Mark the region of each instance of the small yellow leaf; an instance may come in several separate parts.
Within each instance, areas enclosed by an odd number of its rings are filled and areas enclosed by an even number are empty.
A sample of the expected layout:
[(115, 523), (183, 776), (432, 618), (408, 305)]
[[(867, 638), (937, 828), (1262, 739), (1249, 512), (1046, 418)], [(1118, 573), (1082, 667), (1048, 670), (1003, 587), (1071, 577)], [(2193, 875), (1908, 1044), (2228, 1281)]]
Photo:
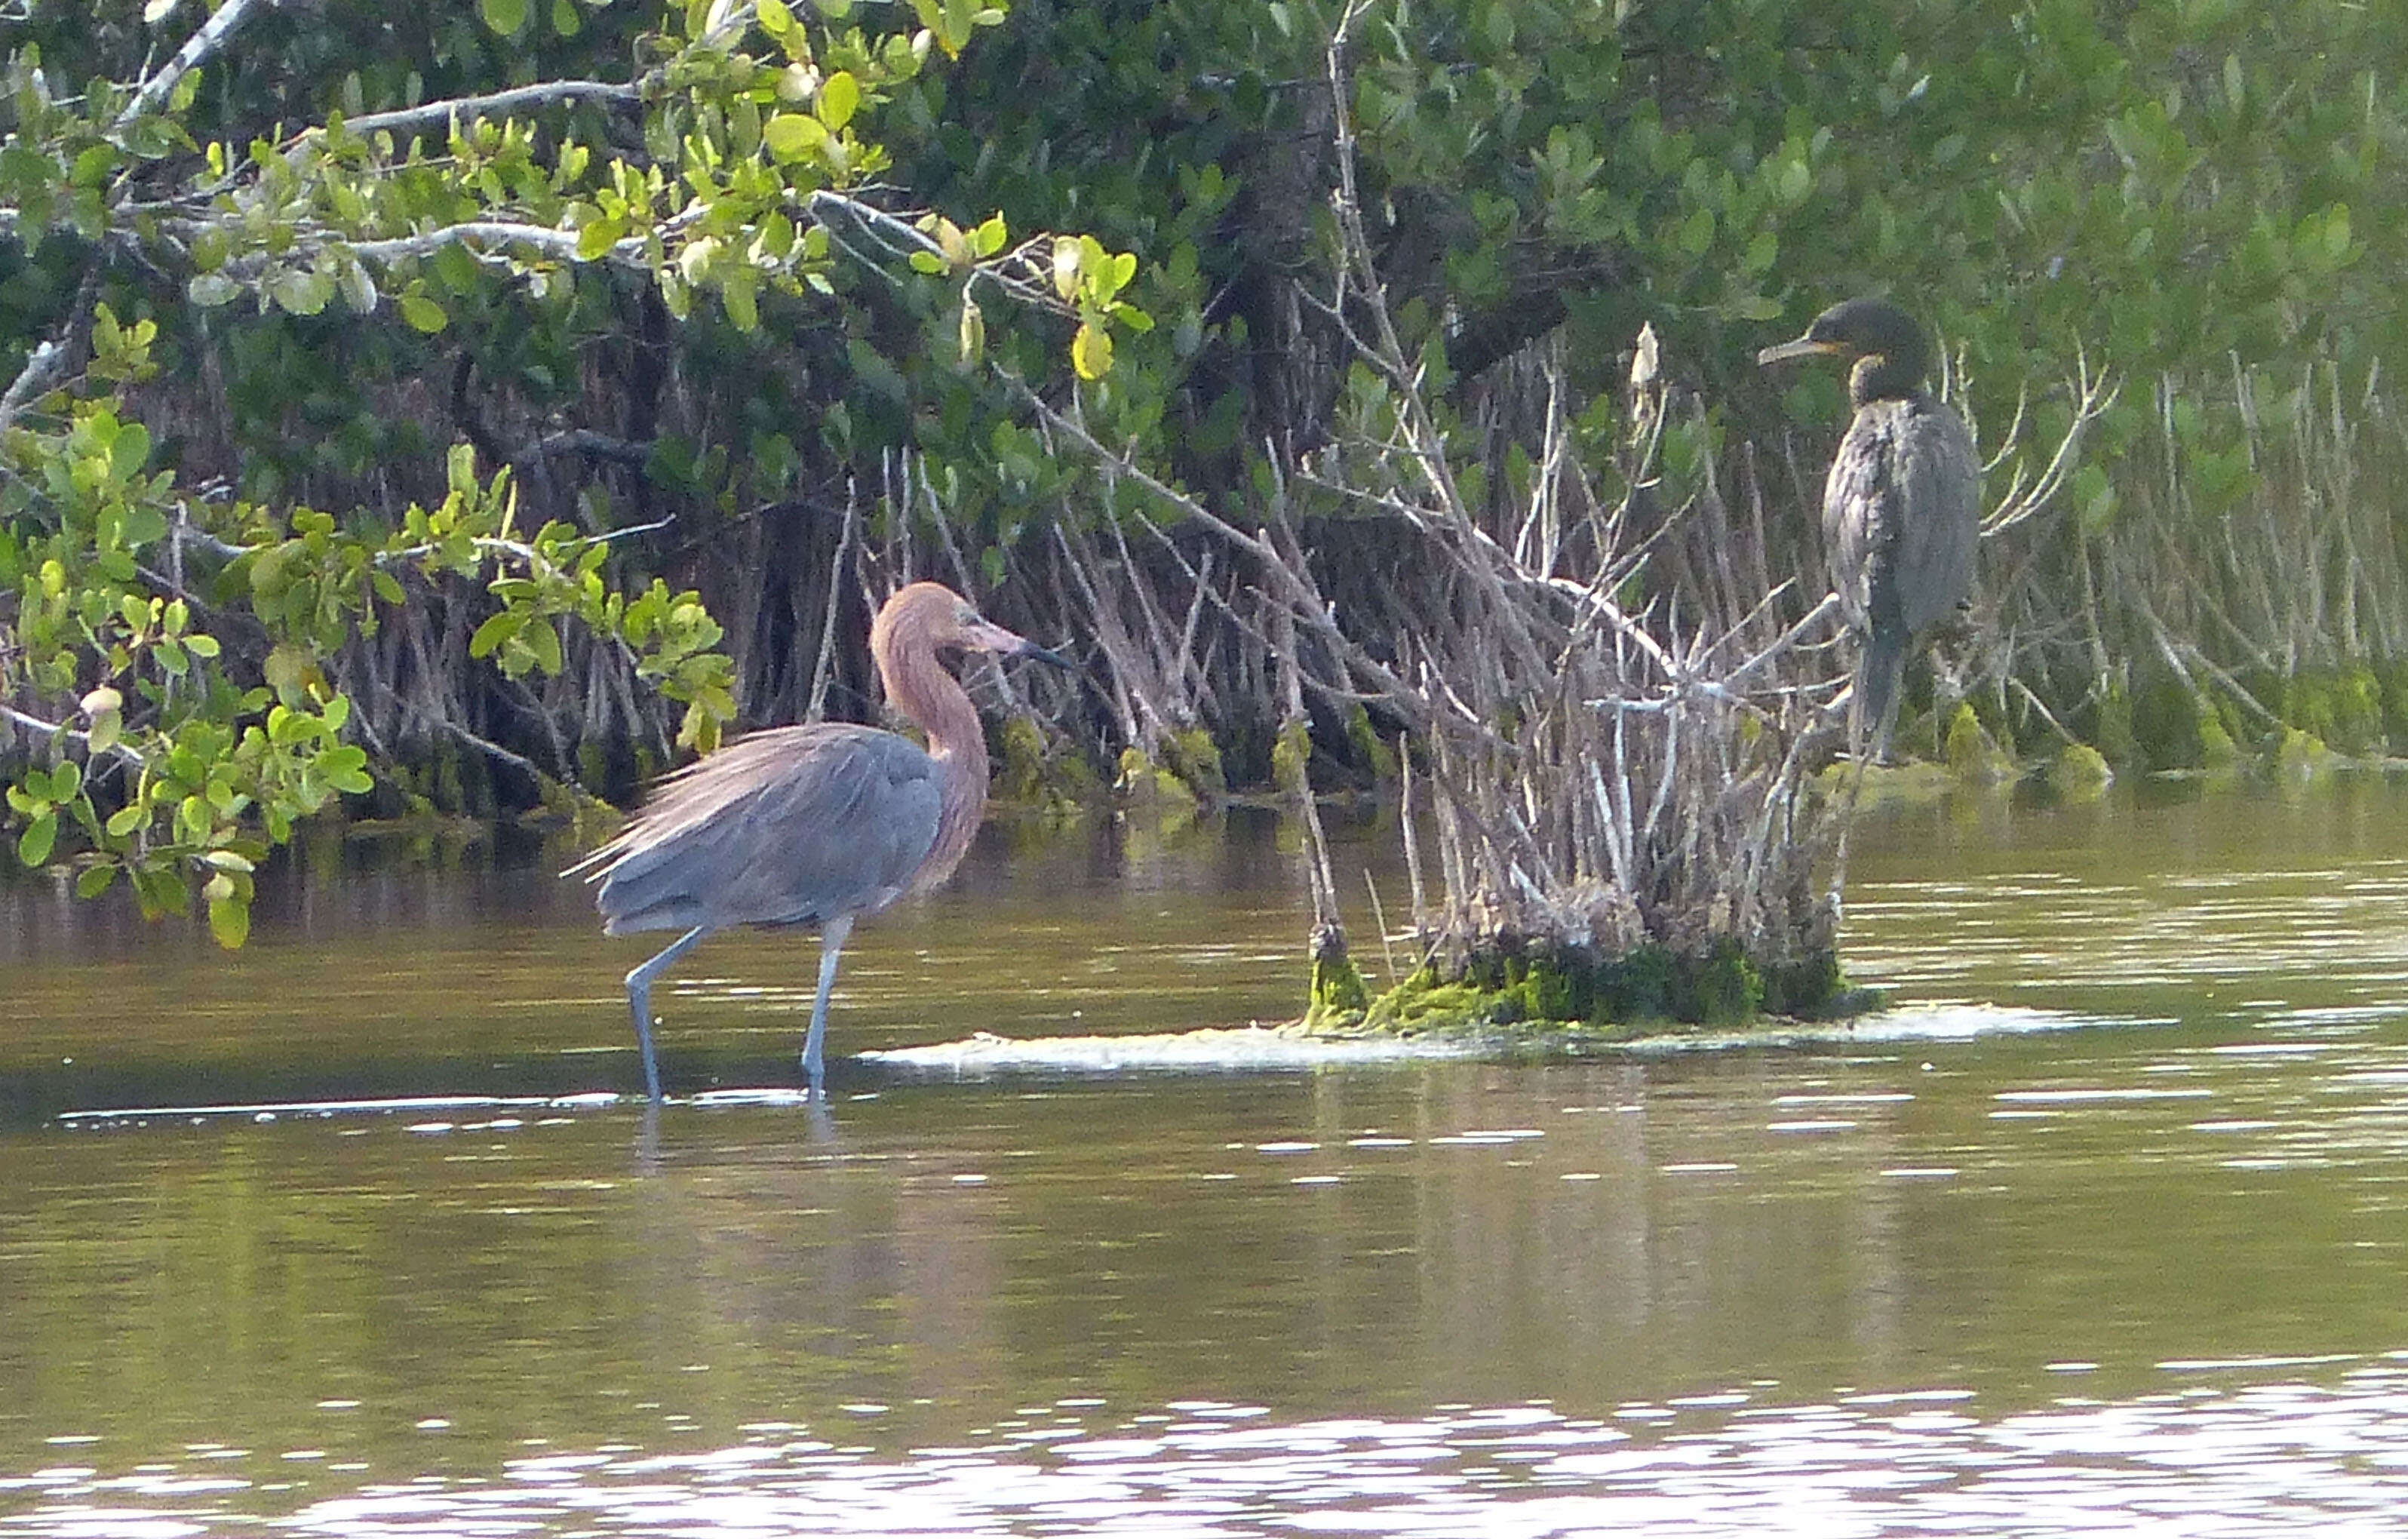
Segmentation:
[(1074, 338), (1071, 351), (1074, 367), (1081, 378), (1090, 381), (1101, 380), (1109, 371), (1112, 362), (1112, 342), (1109, 333), (1092, 324), (1082, 324)]

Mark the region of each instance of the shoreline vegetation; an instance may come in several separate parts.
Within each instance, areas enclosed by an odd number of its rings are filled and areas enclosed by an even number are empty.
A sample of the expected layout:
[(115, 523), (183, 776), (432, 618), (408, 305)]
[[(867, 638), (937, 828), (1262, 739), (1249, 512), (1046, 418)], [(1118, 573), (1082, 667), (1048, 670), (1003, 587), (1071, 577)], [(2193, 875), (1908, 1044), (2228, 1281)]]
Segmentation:
[[(1318, 1030), (1668, 1019), (1718, 1025), (1848, 1010), (1838, 896), (1856, 807), (1929, 784), (2045, 780), (2066, 797), (2137, 773), (2306, 775), (2408, 744), (2408, 445), (2386, 365), (2408, 333), (2390, 294), (2408, 232), (2350, 215), (2406, 192), (2408, 19), (2327, 0), (2262, 19), (2228, 7), (2109, 20), (2004, 5), (1991, 24), (1809, 4), (1770, 27), (1747, 0), (1579, 19), (1461, 0), (1410, 16), (1372, 0), (1085, 24), (1084, 7), (928, 3), (868, 18), (842, 1), (604, 7), (501, 0), (396, 27), (233, 0), (203, 18), (161, 0), (135, 17), (26, 24), (0, 78), (0, 762), (17, 861), (244, 939), (254, 870), (298, 829), (341, 818), (365, 838), (517, 815), (583, 826), (724, 732), (880, 710), (864, 643), (869, 612), (903, 581), (933, 576), (1085, 665), (1068, 681), (975, 670), (1004, 803), (1161, 810), (1269, 796), (1300, 821), (1313, 898), (1310, 1023)], [(1983, 546), (1971, 623), (1911, 668), (1895, 770), (1839, 763), (1849, 662), (1811, 510), (1845, 405), (1836, 379), (1766, 381), (1746, 360), (1834, 298), (1878, 290), (1917, 306), (1943, 342), (1940, 389), (1973, 424), (1986, 471)], [(1395, 797), (1411, 875), (1409, 981), (1375, 998), (1353, 964), (1316, 807), (1340, 793)]]

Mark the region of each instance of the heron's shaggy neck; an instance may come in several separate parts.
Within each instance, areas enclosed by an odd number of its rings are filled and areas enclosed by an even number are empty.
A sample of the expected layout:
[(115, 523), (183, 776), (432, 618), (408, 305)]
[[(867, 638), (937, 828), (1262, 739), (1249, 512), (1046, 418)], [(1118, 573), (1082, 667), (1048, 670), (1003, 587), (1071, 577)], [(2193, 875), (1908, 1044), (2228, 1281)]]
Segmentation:
[(938, 764), (940, 797), (939, 821), (934, 846), (917, 874), (915, 885), (924, 888), (944, 881), (966, 854), (982, 819), (989, 775), (989, 759), (982, 727), (975, 708), (960, 683), (940, 664), (932, 647), (908, 644), (877, 651), (877, 660), (888, 702), (925, 730), (928, 752)]

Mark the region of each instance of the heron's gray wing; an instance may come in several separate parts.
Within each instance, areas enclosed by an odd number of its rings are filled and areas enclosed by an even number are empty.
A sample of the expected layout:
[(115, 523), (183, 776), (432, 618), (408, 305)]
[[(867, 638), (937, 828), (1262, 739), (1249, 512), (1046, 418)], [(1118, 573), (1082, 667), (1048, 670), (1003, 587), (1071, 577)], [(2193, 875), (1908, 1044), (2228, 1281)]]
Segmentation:
[(1918, 634), (1949, 617), (1969, 596), (1973, 579), (1980, 526), (1980, 467), (1976, 450), (1964, 422), (1949, 407), (1928, 398), (1912, 403), (1899, 423), (1894, 451), (1899, 498), (1907, 514), (1896, 539), (1893, 575), (1900, 612), (1909, 635)]
[(815, 725), (751, 734), (666, 781), (628, 828), (588, 863), (602, 879), (596, 899), (609, 933), (655, 928), (803, 923), (883, 907), (903, 890), (935, 841), (939, 800), (935, 764), (922, 749), (894, 734), (849, 725)]

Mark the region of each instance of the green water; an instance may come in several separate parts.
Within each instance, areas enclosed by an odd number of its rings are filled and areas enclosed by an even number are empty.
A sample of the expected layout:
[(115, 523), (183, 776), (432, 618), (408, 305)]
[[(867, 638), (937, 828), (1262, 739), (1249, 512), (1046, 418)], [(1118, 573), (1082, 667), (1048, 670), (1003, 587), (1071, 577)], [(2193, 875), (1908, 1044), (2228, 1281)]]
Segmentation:
[[(1441, 1062), (1280, 1072), (907, 1077), (850, 1055), (968, 1037), (1159, 1031), (1293, 1014), (1304, 917), (1297, 853), (1261, 818), (1172, 836), (994, 828), (951, 891), (861, 930), (838, 991), (829, 1112), (728, 1088), (790, 1086), (815, 953), (791, 937), (715, 939), (655, 995), (675, 1105), (640, 1112), (618, 978), (644, 949), (595, 934), (583, 895), (539, 866), (429, 875), (296, 871), (267, 894), (245, 955), (23, 884), (1, 892), (0, 1533), (536, 1532), (1417, 1534), (2257, 1532), (2389, 1522), (2408, 1496), (2408, 790), (2375, 779), (2294, 798), (2160, 788), (2071, 809), (1982, 798), (1879, 814), (1857, 831), (1846, 939), (1853, 971), (1895, 991), (1897, 1019), (1832, 1043), (1540, 1064)], [(1404, 889), (1383, 829), (1361, 827), (1339, 853), (1363, 958), (1381, 967), (1363, 868), (1396, 917)], [(459, 1097), (376, 1111), (296, 1102)]]

